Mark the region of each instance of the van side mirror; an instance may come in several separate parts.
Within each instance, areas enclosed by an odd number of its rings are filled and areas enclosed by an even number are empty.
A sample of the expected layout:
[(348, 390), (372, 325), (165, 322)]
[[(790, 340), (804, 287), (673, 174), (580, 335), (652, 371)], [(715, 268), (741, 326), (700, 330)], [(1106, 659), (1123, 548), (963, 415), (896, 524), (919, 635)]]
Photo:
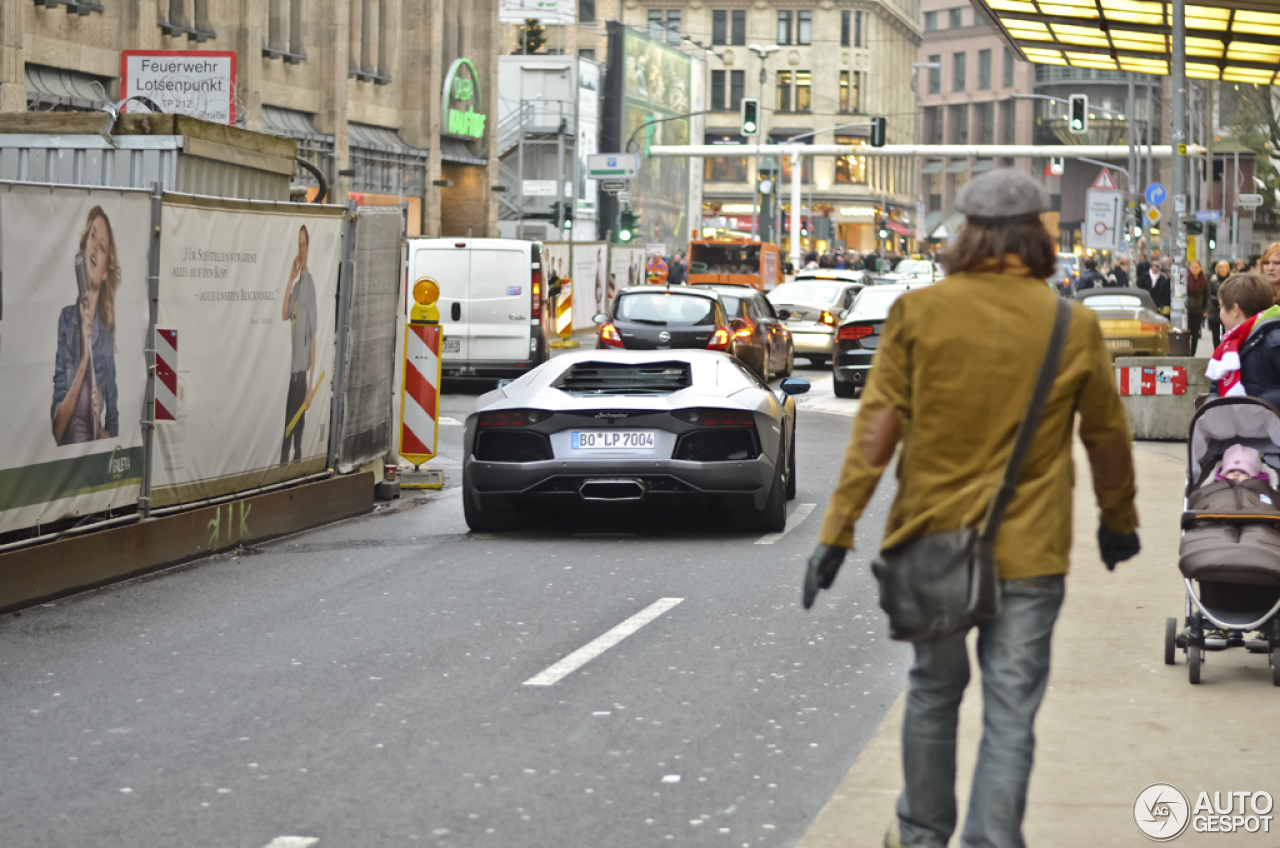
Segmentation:
[(592, 320), (595, 324), (600, 325), (607, 323), (609, 317), (604, 313), (598, 313), (593, 316)]

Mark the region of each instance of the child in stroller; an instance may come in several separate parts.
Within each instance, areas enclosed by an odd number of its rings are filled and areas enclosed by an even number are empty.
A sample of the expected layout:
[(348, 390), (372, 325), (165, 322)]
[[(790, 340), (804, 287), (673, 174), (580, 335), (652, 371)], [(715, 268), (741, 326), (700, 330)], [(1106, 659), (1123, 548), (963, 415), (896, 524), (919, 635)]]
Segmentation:
[[(1166, 622), (1165, 663), (1174, 664), (1176, 648), (1186, 650), (1191, 683), (1198, 683), (1205, 650), (1241, 647), (1270, 654), (1274, 684), (1280, 686), (1280, 549), (1280, 494), (1272, 487), (1273, 473), (1263, 466), (1280, 467), (1280, 410), (1257, 398), (1233, 397), (1212, 401), (1200, 409), (1192, 420), (1179, 563), (1186, 587), (1185, 630), (1178, 632), (1176, 618)], [(1245, 640), (1251, 631), (1259, 631), (1256, 638)]]

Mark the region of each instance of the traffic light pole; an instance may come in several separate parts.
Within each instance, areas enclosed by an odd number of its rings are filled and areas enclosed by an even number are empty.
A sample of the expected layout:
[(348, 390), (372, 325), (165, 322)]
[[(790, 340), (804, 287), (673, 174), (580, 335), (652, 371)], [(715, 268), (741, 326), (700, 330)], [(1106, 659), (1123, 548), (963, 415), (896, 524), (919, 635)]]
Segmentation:
[(1172, 142), (1173, 152), (1171, 181), (1174, 200), (1174, 212), (1171, 223), (1174, 242), (1174, 259), (1171, 269), (1172, 296), (1171, 301), (1171, 323), (1174, 329), (1187, 330), (1186, 308), (1186, 272), (1185, 268), (1187, 237), (1183, 218), (1187, 211), (1185, 163), (1187, 152), (1184, 101), (1186, 86), (1185, 27), (1185, 11), (1184, 0), (1172, 0), (1171, 8), (1172, 20), (1171, 66), (1172, 108)]

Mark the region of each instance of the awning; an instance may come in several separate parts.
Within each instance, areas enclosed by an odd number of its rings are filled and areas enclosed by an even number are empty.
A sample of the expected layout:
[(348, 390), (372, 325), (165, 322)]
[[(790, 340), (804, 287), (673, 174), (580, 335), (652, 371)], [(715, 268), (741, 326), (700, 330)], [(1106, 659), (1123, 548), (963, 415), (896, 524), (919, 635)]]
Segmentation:
[(886, 226), (891, 230), (903, 236), (913, 236), (915, 231), (895, 220), (889, 219), (885, 221)]
[(348, 142), (351, 147), (368, 149), (411, 156), (426, 157), (427, 151), (411, 147), (402, 140), (395, 129), (381, 127), (353, 122), (348, 122)]
[(943, 169), (941, 160), (929, 160), (924, 166), (921, 171), (921, 175), (928, 175), (941, 173)]
[(443, 162), (459, 164), (486, 166), (489, 158), (474, 155), (471, 151), (469, 143), (460, 139), (445, 137), (441, 137), (440, 142), (441, 158)]
[(948, 217), (944, 223), (933, 230), (930, 234), (930, 239), (945, 239), (955, 235), (963, 223), (964, 217), (963, 213), (954, 213)]
[(994, 160), (988, 159), (980, 159), (975, 161), (970, 171), (970, 172), (974, 174), (993, 170), (995, 166)]
[[(1169, 75), (1172, 44), (1172, 4), (1166, 0), (975, 0), (975, 10), (995, 23), (1003, 39), (1033, 63), (1160, 75)], [(1192, 0), (1185, 5), (1186, 77), (1274, 86), (1280, 81), (1280, 14), (1271, 0)]]
[(967, 161), (962, 159), (951, 162), (951, 164), (947, 166), (946, 173), (951, 174), (964, 173), (969, 171), (969, 165)]
[(81, 110), (96, 110), (112, 102), (103, 81), (87, 74), (56, 68), (27, 64), (24, 72), (28, 101), (37, 111), (42, 107), (64, 106)]
[(264, 104), (262, 108), (262, 132), (302, 140), (324, 141), (331, 144), (334, 139), (333, 135), (321, 133), (314, 123), (313, 116), (308, 113)]

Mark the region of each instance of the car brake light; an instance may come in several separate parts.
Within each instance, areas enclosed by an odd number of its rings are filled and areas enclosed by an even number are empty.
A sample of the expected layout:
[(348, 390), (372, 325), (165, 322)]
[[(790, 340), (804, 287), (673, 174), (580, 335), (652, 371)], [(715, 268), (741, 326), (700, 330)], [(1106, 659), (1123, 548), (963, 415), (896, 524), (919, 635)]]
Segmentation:
[(697, 408), (675, 410), (670, 413), (673, 417), (684, 422), (700, 426), (753, 426), (755, 422), (753, 414), (747, 411), (709, 408)]
[(1165, 330), (1165, 325), (1158, 323), (1141, 322), (1139, 326), (1139, 333), (1158, 334)]
[(874, 334), (874, 328), (869, 325), (849, 325), (840, 327), (838, 334), (838, 340), (855, 340), (865, 338)]
[(835, 327), (837, 322), (835, 316), (825, 310), (821, 312), (820, 323)]
[(712, 335), (705, 349), (721, 351), (726, 350), (729, 344), (730, 338), (727, 328), (720, 327), (715, 330)]
[(755, 328), (754, 323), (749, 319), (738, 319), (734, 322), (737, 326), (734, 333), (735, 337), (740, 338), (749, 338), (753, 335)]
[(550, 413), (540, 410), (514, 409), (480, 413), (478, 423), (480, 427), (520, 427), (538, 423), (550, 417)]
[(532, 294), (531, 317), (534, 319), (540, 319), (542, 315), (542, 284), (540, 271), (534, 270), (532, 273)]
[(624, 346), (621, 338), (615, 326), (610, 323), (606, 323), (601, 326), (600, 333), (600, 339), (603, 344), (610, 347), (623, 348)]

